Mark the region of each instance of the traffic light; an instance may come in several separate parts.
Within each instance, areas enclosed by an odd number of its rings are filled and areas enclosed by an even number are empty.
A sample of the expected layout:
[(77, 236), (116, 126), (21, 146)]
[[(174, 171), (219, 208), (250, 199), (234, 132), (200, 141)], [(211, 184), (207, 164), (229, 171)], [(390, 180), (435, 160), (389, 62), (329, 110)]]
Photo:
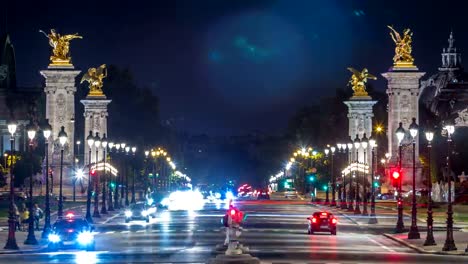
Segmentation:
[(110, 185), (111, 188), (115, 188), (116, 184), (113, 182), (111, 182)]
[(393, 171), (392, 176), (394, 180), (399, 180), (400, 176), (400, 172), (398, 171)]
[(378, 182), (374, 182), (374, 187), (377, 188), (379, 187), (379, 183)]
[(328, 190), (328, 186), (326, 185), (324, 185), (323, 188), (324, 191), (327, 191)]
[(314, 182), (315, 180), (315, 175), (310, 175), (308, 179), (310, 183), (311, 182)]
[(94, 176), (96, 175), (96, 170), (94, 169), (92, 170), (91, 171), (91, 175)]
[(399, 185), (400, 180), (401, 182), (401, 175), (399, 170), (394, 170), (391, 175), (392, 183), (393, 187), (398, 187)]

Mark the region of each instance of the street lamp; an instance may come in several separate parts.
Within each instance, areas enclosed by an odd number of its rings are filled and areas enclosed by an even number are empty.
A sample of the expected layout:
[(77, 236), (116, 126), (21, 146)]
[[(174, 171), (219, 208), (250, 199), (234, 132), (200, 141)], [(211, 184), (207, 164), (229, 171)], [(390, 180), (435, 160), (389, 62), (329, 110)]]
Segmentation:
[(330, 147), (331, 153), (331, 164), (330, 162), (331, 168), (332, 188), (332, 200), (331, 205), (332, 207), (336, 207), (336, 199), (335, 195), (336, 189), (336, 179), (334, 173), (333, 161), (334, 159), (334, 154), (336, 150), (337, 149), (333, 146)]
[(375, 204), (375, 187), (374, 182), (375, 162), (376, 164), (375, 159), (374, 150), (377, 145), (375, 139), (371, 137), (369, 140), (369, 144), (371, 149), (371, 212), (368, 224), (374, 224), (378, 223), (378, 221), (376, 217)]
[(416, 118), (412, 118), (412, 122), (409, 127), (410, 135), (412, 136), (413, 154), (413, 168), (412, 191), (412, 198), (411, 225), (410, 230), (408, 234), (408, 239), (418, 239), (420, 238), (420, 234), (418, 230), (417, 223), (417, 218), (416, 195), (416, 176), (415, 157), (415, 153), (416, 137), (418, 134), (419, 127), (416, 123)]
[(103, 135), (101, 144), (103, 149), (103, 157), (104, 171), (103, 175), (102, 192), (102, 199), (101, 214), (107, 214), (106, 198), (106, 194), (107, 190), (106, 191), (107, 179), (106, 167), (107, 149), (108, 142), (105, 132)]
[[(396, 227), (395, 231), (396, 233), (400, 233), (404, 232), (403, 214), (402, 195), (402, 177), (400, 176), (398, 179), (398, 189), (397, 204), (398, 218)], [(398, 127), (395, 133), (398, 140), (399, 149), (398, 162), (398, 171), (400, 175), (401, 175), (402, 165), (402, 139), (403, 141), (405, 135), (405, 131), (402, 126), (402, 122), (400, 122)]]
[(51, 229), (50, 218), (50, 199), (49, 178), (49, 159), (48, 161), (49, 153), (49, 139), (51, 135), (52, 131), (52, 128), (48, 121), (46, 120), (42, 129), (44, 138), (45, 138), (45, 156), (46, 162), (45, 160), (46, 166), (45, 170), (46, 178), (46, 187), (45, 208), (45, 213), (44, 226), (41, 238), (47, 238), (49, 234)]
[(99, 132), (96, 132), (95, 135), (94, 143), (96, 152), (95, 159), (95, 179), (94, 208), (93, 217), (95, 217), (100, 218), (99, 207), (99, 179), (98, 164), (99, 160), (98, 157), (98, 153), (101, 143), (101, 139), (99, 136)]
[[(328, 205), (329, 203), (329, 193), (328, 182), (327, 184), (327, 188), (325, 189), (326, 193), (326, 198), (325, 205)], [(324, 150), (326, 156), (327, 158), (330, 151), (328, 148)]]
[[(125, 205), (128, 206), (129, 206), (130, 202), (129, 201), (129, 190), (128, 175), (127, 166), (127, 162), (126, 160), (124, 161), (125, 165), (125, 187), (126, 185), (125, 192)], [(125, 146), (125, 144), (124, 143), (124, 147), (126, 155), (128, 155), (130, 151), (130, 146)]]
[[(132, 185), (132, 189), (131, 202), (132, 204), (136, 202), (135, 199), (135, 178), (136, 176), (135, 169), (133, 169)], [(132, 154), (134, 157), (136, 152), (136, 147), (133, 147), (131, 148)]]
[[(347, 202), (348, 206), (348, 212), (353, 212), (354, 210), (353, 204), (352, 189), (352, 182), (353, 178), (351, 174), (349, 174), (349, 186), (348, 197), (349, 201)], [(351, 165), (352, 161), (352, 156), (353, 142), (351, 138), (350, 140), (347, 144), (348, 154), (348, 165)], [(345, 184), (345, 188), (346, 190), (346, 186)]]
[(363, 208), (362, 215), (368, 216), (367, 204), (368, 206), (367, 194), (367, 190), (368, 176), (365, 168), (367, 164), (367, 149), (369, 144), (368, 139), (366, 136), (366, 133), (364, 133), (361, 141), (361, 145), (363, 149), (364, 153), (364, 158), (363, 162), (364, 166), (364, 172), (362, 173), (364, 177), (363, 178)]
[(424, 243), (424, 246), (429, 246), (436, 245), (436, 243), (433, 234), (433, 228), (432, 195), (432, 188), (431, 165), (431, 151), (432, 147), (431, 144), (434, 137), (434, 135), (433, 131), (428, 129), (425, 133), (426, 139), (428, 143), (427, 148), (428, 146), (428, 175), (427, 179), (428, 191), (427, 217), (427, 232), (426, 239)]
[[(340, 208), (343, 209), (347, 209), (347, 201), (346, 184), (346, 179), (345, 174), (342, 174), (342, 189), (341, 204)], [(347, 149), (347, 144), (342, 144), (342, 146), (343, 154), (345, 155), (345, 159), (346, 161)], [(346, 165), (346, 162), (345, 163)]]
[[(114, 187), (115, 187), (112, 183), (112, 171), (109, 176), (108, 175), (109, 179), (110, 182), (108, 187), (108, 196), (109, 194), (108, 201), (108, 211), (114, 211), (113, 199), (112, 199)], [(112, 150), (114, 146), (114, 141), (113, 143), (112, 141), (108, 143), (109, 149), (109, 161), (111, 161), (111, 156)]]
[[(34, 214), (33, 195), (33, 166), (31, 162), (30, 168), (30, 172), (29, 191), (29, 214), (28, 233), (27, 238), (24, 243), (25, 244), (30, 245), (34, 245), (38, 244), (38, 243), (35, 237), (34, 230), (34, 223), (33, 218)], [(26, 128), (28, 137), (29, 139), (29, 154), (32, 162), (33, 154), (32, 156), (33, 146), (33, 141), (35, 137), (36, 133), (36, 129), (37, 129), (35, 125), (33, 125), (33, 121), (31, 120), (29, 124), (28, 124)]]
[(453, 124), (449, 124), (445, 126), (445, 130), (446, 130), (448, 135), (447, 139), (448, 147), (447, 161), (448, 179), (448, 198), (447, 221), (447, 231), (446, 240), (442, 249), (444, 251), (448, 251), (457, 250), (454, 242), (453, 235), (453, 220), (452, 199), (451, 176), (451, 149), (452, 139), (451, 135), (455, 132), (455, 128)]
[[(9, 216), (8, 220), (9, 228), (7, 243), (4, 248), (5, 249), (18, 250), (19, 248), (17, 244), (15, 235), (16, 227), (16, 220), (15, 209), (16, 207), (14, 203), (14, 184), (13, 165), (12, 161), (10, 168), (10, 193)], [(9, 133), (11, 134), (10, 138), (11, 150), (12, 155), (14, 155), (15, 144), (14, 137), (17, 127), (16, 121), (10, 120), (7, 125)]]
[(58, 213), (58, 217), (61, 218), (63, 217), (63, 157), (64, 147), (67, 141), (67, 135), (64, 129), (64, 126), (62, 126), (60, 131), (58, 135), (60, 145), (61, 145), (60, 167), (59, 191), (59, 198)]
[[(359, 171), (355, 171), (353, 177), (355, 174), (356, 179), (356, 183), (355, 200), (355, 205), (354, 214), (361, 214), (359, 203), (360, 203), (359, 188)], [(359, 162), (359, 149), (361, 145), (361, 142), (358, 135), (357, 133), (354, 142), (354, 147), (356, 150), (356, 164), (360, 163)]]
[(86, 220), (90, 223), (92, 223), (91, 210), (91, 191), (92, 187), (91, 178), (91, 162), (92, 148), (94, 145), (94, 136), (92, 135), (92, 131), (89, 131), (89, 134), (86, 139), (88, 144), (89, 149), (88, 158), (88, 179), (87, 196), (86, 215)]

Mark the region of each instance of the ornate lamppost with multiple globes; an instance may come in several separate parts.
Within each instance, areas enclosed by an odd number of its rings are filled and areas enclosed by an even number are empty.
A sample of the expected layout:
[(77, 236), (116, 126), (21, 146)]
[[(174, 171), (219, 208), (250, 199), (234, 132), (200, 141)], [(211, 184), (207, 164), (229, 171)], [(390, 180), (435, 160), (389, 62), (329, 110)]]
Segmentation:
[(364, 152), (363, 166), (364, 170), (362, 174), (363, 175), (362, 179), (363, 189), (363, 208), (362, 215), (368, 216), (368, 212), (367, 207), (368, 207), (367, 190), (368, 178), (366, 166), (368, 165), (367, 160), (367, 149), (369, 144), (368, 139), (365, 132), (361, 141), (361, 145)]
[(89, 134), (86, 139), (89, 148), (88, 157), (88, 181), (87, 194), (86, 215), (86, 220), (90, 223), (92, 223), (91, 210), (91, 196), (92, 192), (91, 171), (91, 162), (92, 148), (94, 145), (94, 136), (92, 135), (92, 131), (89, 131)]
[(430, 130), (427, 130), (425, 133), (426, 139), (428, 143), (427, 148), (428, 146), (428, 174), (427, 181), (428, 191), (427, 214), (427, 232), (426, 239), (424, 243), (424, 246), (429, 246), (436, 245), (436, 243), (433, 235), (433, 231), (432, 198), (432, 189), (431, 166), (431, 151), (432, 147), (431, 144), (434, 137), (434, 133)]
[(404, 232), (403, 214), (402, 193), (402, 178), (401, 174), (402, 166), (402, 142), (405, 136), (405, 131), (402, 126), (402, 122), (400, 122), (398, 127), (395, 133), (397, 138), (399, 147), (398, 150), (399, 151), (398, 158), (398, 172), (400, 175), (398, 179), (398, 184), (397, 182), (398, 187), (397, 204), (398, 218), (395, 230), (395, 233), (400, 233)]
[(67, 141), (67, 135), (64, 129), (64, 126), (62, 126), (60, 131), (58, 135), (60, 146), (61, 144), (60, 164), (60, 177), (59, 182), (60, 186), (59, 187), (59, 198), (58, 213), (58, 217), (61, 218), (63, 217), (63, 157), (64, 147)]
[(19, 248), (17, 244), (15, 235), (16, 227), (16, 218), (15, 211), (16, 207), (14, 201), (14, 188), (13, 161), (15, 146), (15, 142), (14, 138), (17, 127), (17, 123), (12, 120), (10, 120), (7, 125), (10, 134), (11, 154), (12, 156), (10, 168), (10, 198), (9, 209), (8, 226), (9, 224), (8, 237), (7, 242), (4, 248), (5, 249), (18, 250)]
[(455, 129), (454, 125), (449, 124), (444, 127), (447, 132), (447, 140), (448, 148), (447, 159), (448, 181), (447, 179), (448, 185), (448, 197), (447, 220), (447, 230), (446, 239), (444, 245), (442, 249), (444, 251), (450, 251), (457, 250), (453, 237), (453, 219), (452, 200), (451, 173), (451, 156), (452, 134), (454, 133)]
[(371, 210), (370, 217), (368, 221), (368, 224), (374, 224), (378, 223), (378, 221), (376, 217), (375, 204), (375, 186), (374, 184), (375, 178), (374, 174), (375, 170), (375, 156), (374, 151), (377, 145), (375, 139), (371, 137), (369, 140), (369, 144), (371, 149)]
[[(108, 211), (114, 211), (113, 198), (112, 200), (114, 186), (113, 186), (111, 178), (112, 176), (112, 172), (107, 176), (109, 176), (108, 195)], [(114, 146), (114, 141), (113, 143), (112, 141), (108, 143), (109, 149), (109, 162), (111, 162), (112, 161), (111, 156), (112, 150)]]
[[(131, 202), (132, 204), (136, 202), (135, 197), (135, 178), (136, 176), (135, 169), (133, 169), (132, 186)], [(135, 156), (137, 147), (133, 147), (131, 149), (133, 157), (134, 156)]]
[[(326, 198), (325, 205), (329, 205), (329, 187), (328, 189), (329, 181), (326, 186), (326, 190), (325, 188), (326, 194)], [(324, 150), (324, 152), (327, 158), (328, 158), (328, 155), (330, 151), (328, 148)]]
[(413, 118), (411, 123), (409, 127), (410, 134), (412, 137), (413, 163), (412, 192), (412, 202), (411, 221), (411, 225), (410, 230), (408, 234), (408, 239), (419, 239), (420, 235), (417, 224), (417, 218), (416, 195), (416, 179), (415, 152), (416, 138), (418, 134), (419, 127), (416, 123), (416, 118)]
[(334, 154), (336, 150), (337, 149), (333, 146), (330, 147), (331, 153), (331, 161), (330, 165), (331, 169), (332, 187), (332, 200), (331, 205), (332, 207), (336, 207), (336, 179), (335, 177), (333, 164), (334, 158)]
[(94, 140), (95, 149), (96, 153), (95, 158), (95, 178), (94, 205), (93, 217), (100, 218), (99, 207), (99, 179), (98, 164), (99, 160), (98, 157), (99, 149), (101, 144), (101, 140), (98, 132), (96, 132)]
[(103, 135), (101, 144), (103, 149), (103, 160), (104, 170), (103, 174), (102, 193), (102, 197), (101, 214), (107, 214), (106, 198), (107, 174), (106, 162), (107, 156), (107, 148), (108, 142), (105, 132)]
[(49, 177), (49, 158), (48, 160), (49, 154), (49, 147), (48, 149), (49, 143), (49, 136), (50, 138), (52, 132), (52, 128), (48, 121), (46, 120), (42, 129), (44, 138), (45, 138), (45, 164), (46, 162), (45, 173), (46, 186), (45, 207), (45, 213), (44, 226), (41, 238), (47, 238), (49, 234), (51, 229), (50, 218), (50, 200)]
[[(348, 201), (348, 212), (353, 212), (354, 210), (353, 204), (352, 189), (352, 181), (353, 175), (351, 171), (350, 170), (349, 178), (349, 182)], [(353, 144), (352, 139), (348, 144), (347, 142), (348, 152), (348, 165), (351, 165), (352, 161), (352, 154)]]
[[(359, 184), (359, 170), (354, 171), (356, 178), (356, 182), (355, 201), (355, 205), (354, 214), (361, 214), (360, 206), (359, 204), (361, 200), (360, 201), (359, 192), (360, 191)], [(361, 145), (361, 142), (358, 135), (356, 135), (356, 137), (354, 141), (354, 147), (356, 151), (356, 155), (355, 160), (356, 164), (359, 164), (359, 149)]]
[[(34, 230), (34, 222), (33, 218), (34, 214), (33, 193), (33, 166), (31, 162), (30, 168), (29, 191), (29, 214), (28, 233), (27, 238), (24, 243), (25, 244), (30, 245), (34, 245), (38, 244), (38, 243), (35, 237)], [(26, 128), (29, 141), (29, 156), (32, 162), (33, 155), (32, 150), (33, 152), (33, 141), (35, 137), (36, 133), (36, 129), (37, 130), (35, 125), (33, 125), (32, 119)]]
[[(127, 166), (127, 162), (126, 160), (124, 161), (125, 165), (125, 187), (126, 185), (125, 192), (125, 206), (129, 206), (129, 188), (128, 175)], [(131, 146), (126, 146), (124, 149), (127, 157), (129, 153), (131, 148), (129, 147)]]
[[(340, 208), (343, 209), (347, 209), (347, 202), (346, 185), (346, 181), (345, 176), (346, 175), (342, 174), (342, 184), (341, 191), (342, 189), (341, 196), (341, 201)], [(347, 152), (347, 144), (341, 144), (342, 149), (342, 153), (343, 153), (345, 157), (341, 160), (346, 160)], [(341, 164), (346, 164), (346, 162), (341, 162)]]

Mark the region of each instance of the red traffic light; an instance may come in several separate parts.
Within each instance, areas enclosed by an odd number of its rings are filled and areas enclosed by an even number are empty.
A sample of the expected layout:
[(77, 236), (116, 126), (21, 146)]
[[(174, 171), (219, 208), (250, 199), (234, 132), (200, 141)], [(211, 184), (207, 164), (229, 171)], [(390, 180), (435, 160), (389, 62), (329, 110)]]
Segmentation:
[(392, 174), (392, 176), (394, 180), (398, 180), (400, 177), (400, 172), (398, 171), (394, 171)]
[(91, 175), (94, 176), (96, 175), (96, 170), (94, 169), (92, 170), (91, 171)]

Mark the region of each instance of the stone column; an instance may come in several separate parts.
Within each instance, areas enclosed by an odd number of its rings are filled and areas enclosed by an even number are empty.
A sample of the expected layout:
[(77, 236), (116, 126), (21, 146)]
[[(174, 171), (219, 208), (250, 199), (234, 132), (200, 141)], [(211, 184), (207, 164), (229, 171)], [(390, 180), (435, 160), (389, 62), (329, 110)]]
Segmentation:
[[(89, 147), (86, 141), (86, 137), (89, 135), (89, 131), (93, 131), (93, 137), (98, 132), (101, 139), (103, 137), (103, 133), (107, 135), (107, 118), (108, 114), (107, 110), (107, 106), (112, 100), (107, 100), (105, 96), (87, 96), (85, 100), (81, 100), (81, 102), (85, 108), (84, 115), (85, 119), (84, 146), (84, 164), (88, 164), (89, 160)], [(91, 156), (91, 163), (95, 163), (96, 159), (94, 147)], [(103, 160), (103, 152), (100, 148), (99, 153), (98, 160), (101, 161)]]
[(48, 69), (40, 72), (45, 79), (45, 86), (44, 90), (46, 94), (46, 118), (52, 126), (52, 131), (49, 146), (49, 160), (50, 164), (49, 168), (53, 169), (54, 181), (54, 185), (58, 186), (59, 181), (60, 159), (60, 153), (61, 147), (58, 138), (58, 133), (63, 125), (68, 137), (68, 141), (64, 147), (63, 170), (63, 181), (64, 185), (71, 184), (72, 176), (72, 170), (74, 154), (74, 126), (75, 114), (74, 95), (77, 89), (75, 85), (75, 78), (81, 72), (74, 69), (73, 65), (67, 66), (55, 66), (49, 65)]
[[(350, 138), (353, 142), (357, 134), (361, 140), (365, 132), (367, 139), (371, 137), (373, 129), (372, 121), (373, 113), (373, 106), (378, 102), (373, 100), (370, 96), (354, 96), (349, 99), (351, 100), (343, 102), (348, 106), (349, 129), (348, 134)], [(371, 167), (371, 158), (370, 145), (366, 151), (367, 159), (364, 161), (364, 151), (361, 146), (358, 153), (359, 154), (358, 161), (367, 163)], [(357, 160), (355, 156), (356, 151), (353, 146), (352, 153), (353, 161)]]
[[(388, 123), (387, 127), (388, 149), (391, 156), (390, 163), (390, 168), (397, 168), (398, 160), (398, 141), (395, 132), (399, 125), (399, 121), (403, 123), (406, 134), (402, 142), (403, 147), (402, 152), (402, 162), (403, 178), (402, 176), (403, 185), (412, 183), (412, 138), (408, 130), (413, 118), (416, 118), (417, 125), (421, 125), (419, 122), (419, 104), (418, 104), (420, 84), (420, 79), (425, 73), (420, 71), (415, 67), (393, 67), (387, 72), (382, 74), (388, 81), (387, 95), (389, 99), (388, 104)], [(416, 164), (420, 168), (419, 157), (419, 147), (418, 138), (421, 134), (421, 130), (416, 139)], [(416, 178), (417, 185), (421, 183), (421, 173), (417, 173)]]

